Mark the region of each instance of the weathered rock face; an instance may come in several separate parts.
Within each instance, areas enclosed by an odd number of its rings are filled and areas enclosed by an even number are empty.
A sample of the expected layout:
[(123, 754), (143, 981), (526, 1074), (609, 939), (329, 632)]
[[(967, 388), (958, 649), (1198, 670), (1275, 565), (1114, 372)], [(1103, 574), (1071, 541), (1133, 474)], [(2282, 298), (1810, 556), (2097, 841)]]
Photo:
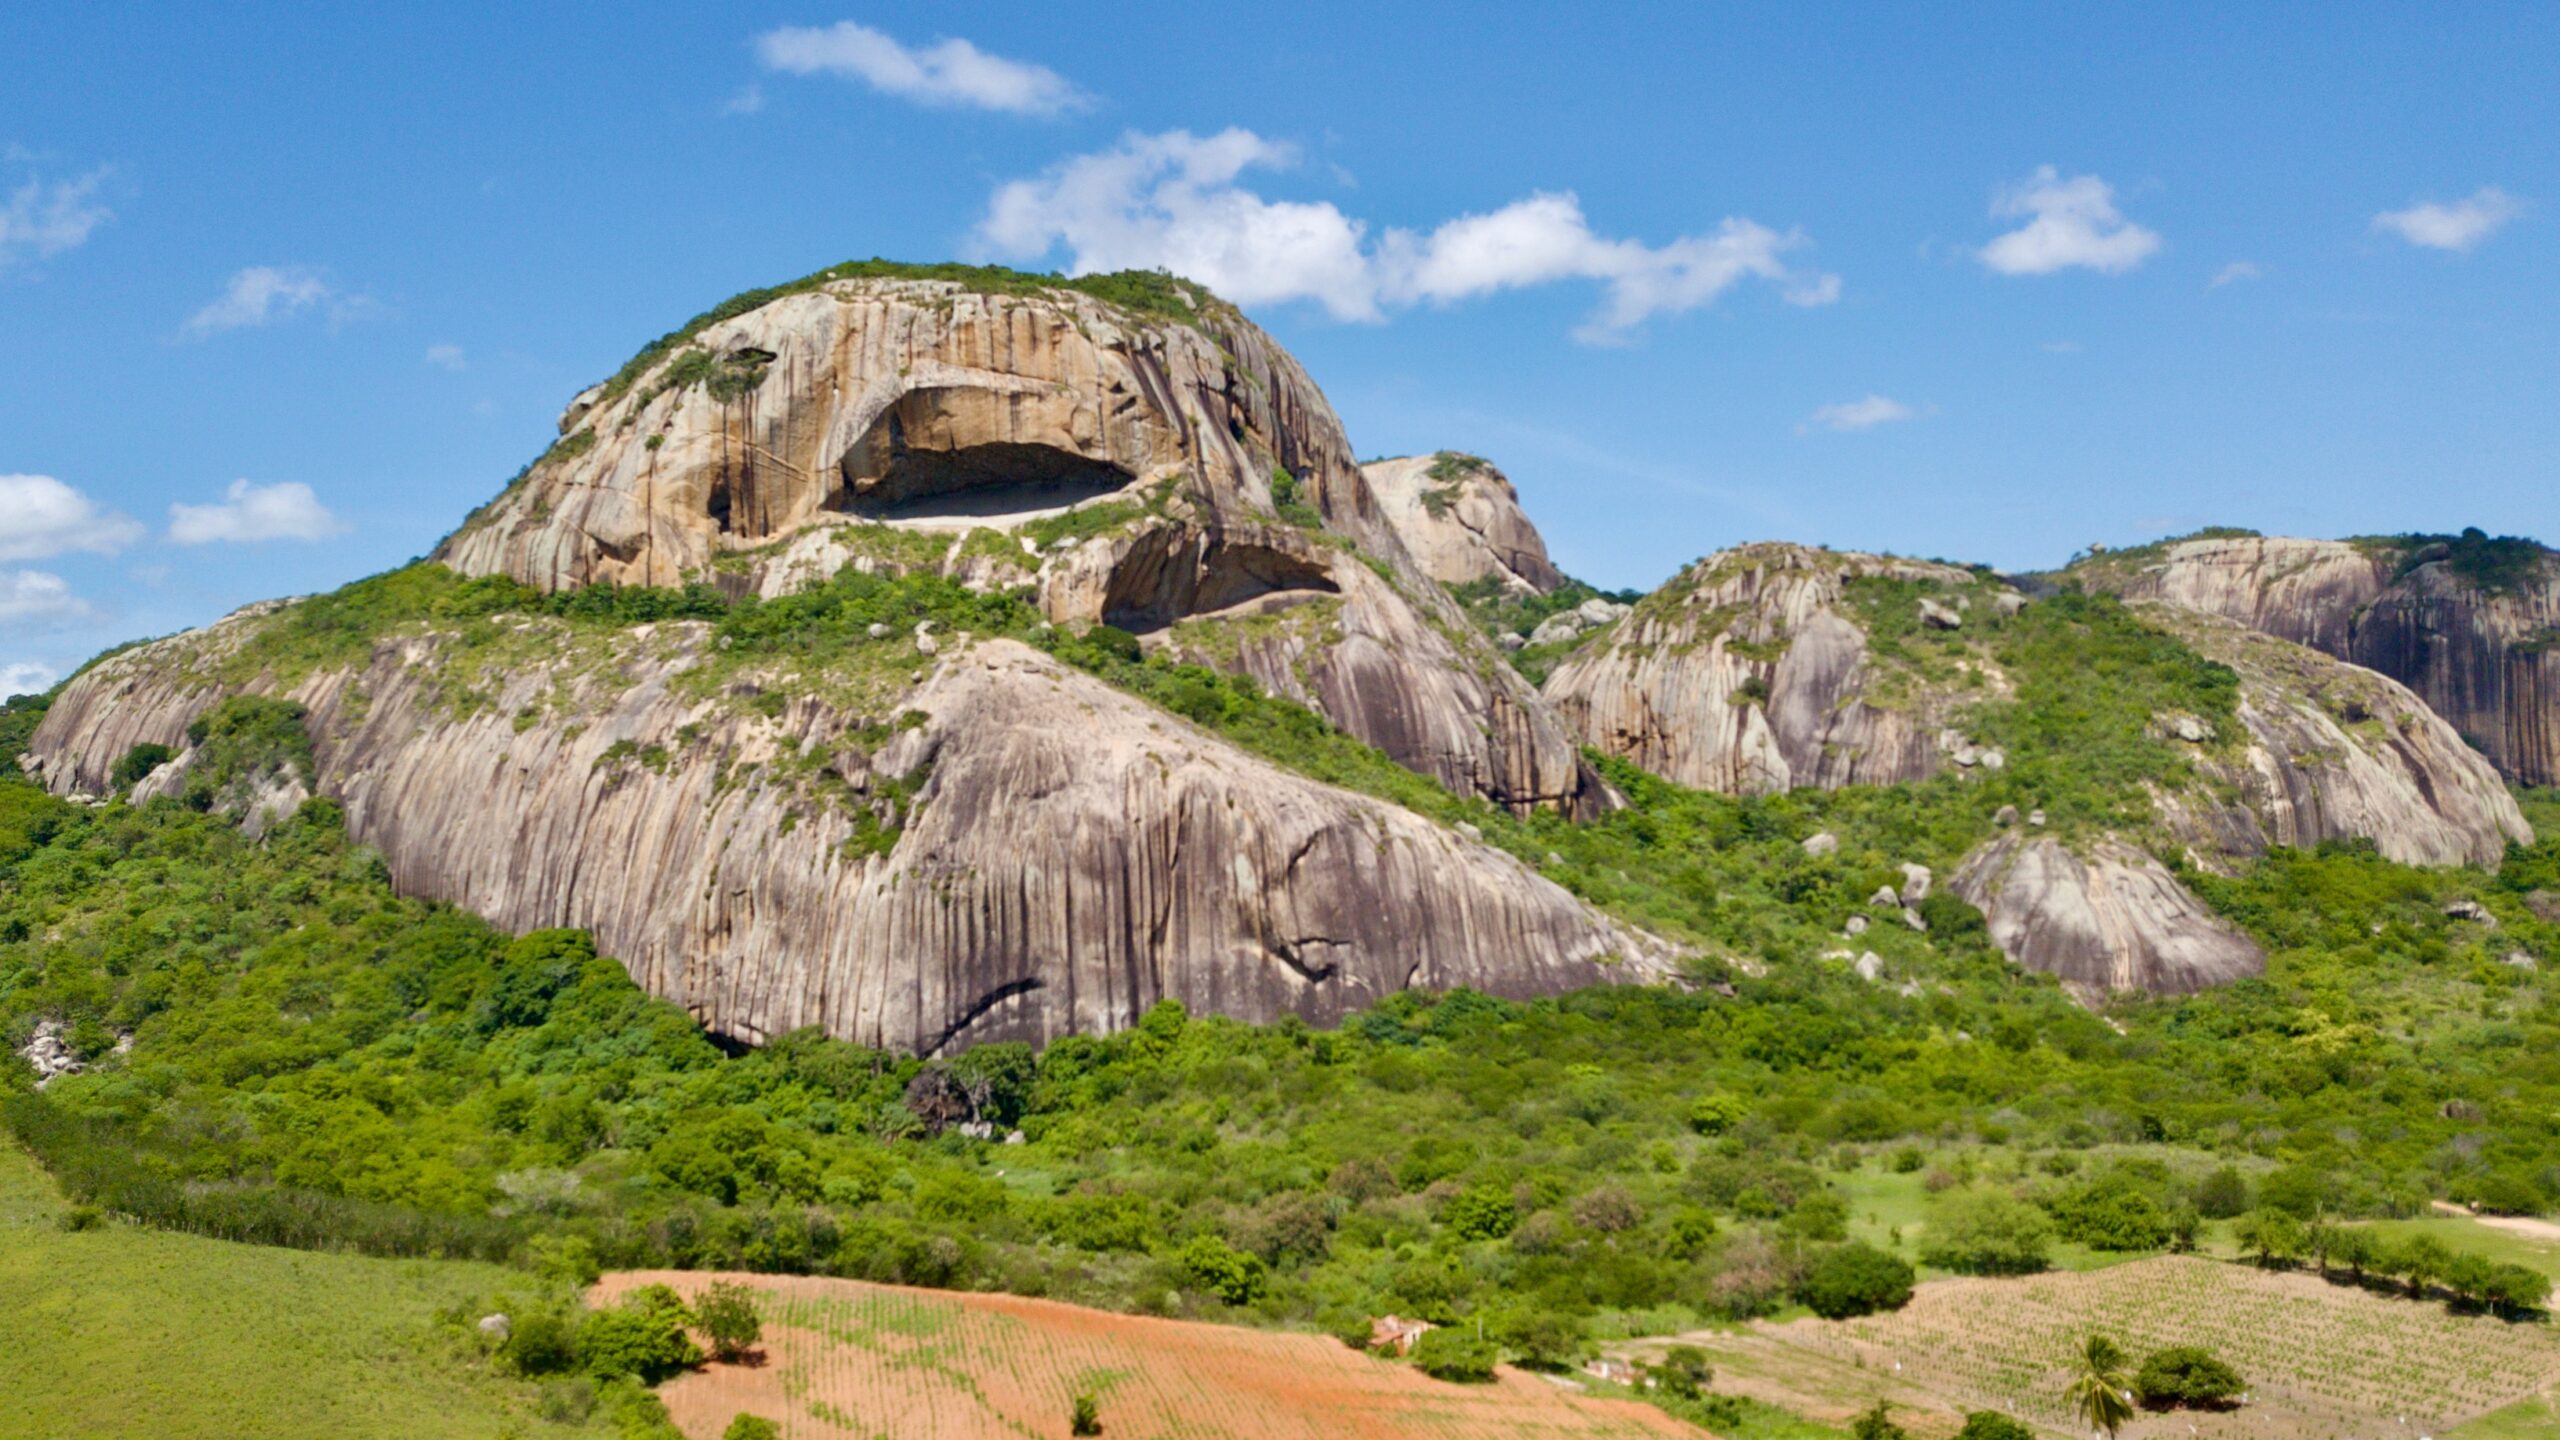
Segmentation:
[(2255, 942), (2218, 919), (2158, 862), (2132, 847), (2107, 839), (2077, 855), (2052, 836), (2013, 831), (1971, 855), (1951, 880), (1953, 891), (1983, 912), (1993, 939), (2013, 961), (2091, 989), (2186, 993), (2264, 972), (2265, 955)]
[(1426, 574), (1445, 585), (1459, 586), (1489, 579), (1516, 593), (1546, 593), (1563, 586), (1566, 577), (1551, 563), (1541, 536), (1523, 512), (1511, 480), (1486, 460), (1453, 452), (1377, 461), (1361, 468), (1383, 512)]
[(2202, 655), (2230, 666), (2241, 675), (2238, 715), (2247, 740), (2235, 755), (2192, 739), (2195, 762), (2211, 783), (2203, 790), (2154, 796), (2164, 826), (2202, 862), (2343, 838), (2370, 838), (2388, 858), (2419, 865), (2498, 865), (2510, 840), (2529, 843), (2533, 833), (2494, 769), (2406, 687), (2381, 675), (2208, 614), (2157, 604), (2142, 607), (2146, 617)]
[[(1661, 974), (1660, 948), (1599, 916), (1510, 857), (1403, 811), (1277, 769), (1016, 643), (951, 644), (887, 724), (802, 696), (771, 715), (701, 681), (704, 629), (689, 622), (627, 631), (611, 650), (511, 669), (470, 709), (453, 710), (439, 635), (387, 638), (363, 669), (316, 673), (291, 691), (308, 708), (323, 792), (342, 800), (353, 838), (379, 847), (403, 891), (454, 901), (509, 929), (584, 926), (651, 991), (683, 1004), (715, 1031), (753, 1041), (809, 1024), (866, 1043), (924, 1052), (1125, 1027), (1159, 998), (1262, 1021), (1293, 1013), (1323, 1023), (1403, 986), (1458, 986), (1518, 996)], [(100, 790), (123, 747), (145, 741), (182, 746), (187, 725), (222, 696), (210, 669), (243, 621), (112, 657), (70, 685), (32, 742), (39, 775), (56, 791)]]
[(1943, 763), (1938, 736), (1952, 710), (1951, 698), (1911, 687), (1891, 705), (1876, 693), (1881, 668), (1870, 654), (1867, 634), (1844, 604), (1844, 583), (1863, 576), (1957, 587), (1973, 583), (1973, 573), (1941, 565), (1766, 542), (1710, 555), (1638, 606), (1632, 615), (1558, 665), (1542, 692), (1588, 743), (1682, 784), (1734, 794), (1760, 794), (1798, 787), (1893, 783), (1927, 777)]
[[(822, 579), (888, 532), (952, 538), (948, 568), (973, 584), (1030, 584), (1059, 623), (1110, 622), (1155, 641), (1179, 619), (1254, 616), (1318, 600), (1339, 604), (1339, 636), (1310, 636), (1288, 689), (1405, 765), (1512, 806), (1590, 814), (1607, 801), (1568, 733), (1413, 560), (1360, 471), (1333, 411), (1295, 363), (1251, 323), (1204, 296), (1190, 319), (1137, 314), (1064, 289), (1038, 295), (978, 294), (950, 284), (865, 279), (829, 282), (705, 328), (617, 390), (611, 383), (582, 394), (563, 417), (564, 441), (439, 549), (438, 559), (467, 574), (504, 574), (547, 590), (602, 582), (665, 585), (702, 577), (769, 596)], [(958, 544), (968, 530), (1033, 531), (1072, 510), (1083, 535), (996, 556)]]
[(2543, 551), (2529, 574), (2498, 594), (2485, 591), (2445, 562), (2386, 544), (2229, 536), (2172, 543), (2161, 550), (2100, 557), (2072, 571), (2093, 586), (2218, 614), (2390, 676), (2409, 687), (2512, 779), (2534, 785), (2560, 784), (2560, 557)]

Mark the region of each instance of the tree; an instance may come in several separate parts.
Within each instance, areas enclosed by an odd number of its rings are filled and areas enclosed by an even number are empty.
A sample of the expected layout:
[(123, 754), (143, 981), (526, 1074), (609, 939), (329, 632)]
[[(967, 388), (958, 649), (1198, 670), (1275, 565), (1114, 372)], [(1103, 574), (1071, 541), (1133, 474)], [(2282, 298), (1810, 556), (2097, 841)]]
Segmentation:
[(1712, 1380), (1713, 1374), (1705, 1352), (1693, 1346), (1674, 1345), (1667, 1348), (1661, 1358), (1651, 1369), (1651, 1374), (1662, 1389), (1677, 1398), (1696, 1398)]
[(1444, 1326), (1424, 1332), (1415, 1342), (1412, 1353), (1414, 1361), (1425, 1373), (1442, 1380), (1465, 1383), (1489, 1382), (1493, 1377), (1496, 1354), (1491, 1342), (1479, 1336), (1470, 1327)]
[(753, 1292), (737, 1282), (723, 1281), (710, 1285), (696, 1301), (694, 1309), (697, 1324), (710, 1341), (713, 1354), (724, 1361), (735, 1361), (761, 1338), (761, 1323)]
[(1802, 1285), (1802, 1300), (1821, 1317), (1834, 1320), (1901, 1308), (1911, 1297), (1915, 1274), (1908, 1262), (1861, 1242), (1853, 1241), (1834, 1248), (1818, 1260)]
[(1723, 1134), (1742, 1119), (1747, 1112), (1745, 1102), (1739, 1097), (1723, 1092), (1715, 1092), (1701, 1097), (1692, 1104), (1687, 1118), (1691, 1128), (1701, 1135), (1714, 1136)]
[(2065, 1399), (2080, 1418), (2093, 1430), (2103, 1430), (2112, 1438), (2133, 1415), (2130, 1383), (2122, 1370), (2126, 1357), (2119, 1344), (2104, 1335), (2090, 1334), (2072, 1358), (2073, 1379), (2065, 1389)]
[(2234, 1237), (2242, 1248), (2256, 1255), (2261, 1266), (2274, 1267), (2287, 1265), (2301, 1254), (2304, 1241), (2303, 1226), (2289, 1212), (2270, 1208), (2261, 1208), (2241, 1217), (2234, 1225)]
[(1070, 1435), (1078, 1437), (1089, 1437), (1102, 1435), (1102, 1427), (1099, 1417), (1098, 1399), (1093, 1393), (1087, 1392), (1076, 1395), (1072, 1403)]
[(2352, 1280), (2361, 1283), (2381, 1249), (2372, 1231), (2356, 1226), (2339, 1226), (2329, 1242), (2330, 1259), (2347, 1269)]
[(2041, 1211), (2005, 1190), (1987, 1187), (1948, 1191), (1933, 1201), (1922, 1240), (1922, 1260), (1940, 1268), (1975, 1274), (2028, 1274), (2047, 1268), (2052, 1228)]
[(579, 1328), (578, 1347), (584, 1369), (601, 1380), (630, 1375), (652, 1385), (699, 1362), (702, 1356), (686, 1333), (692, 1317), (679, 1296), (665, 1285), (650, 1285), (630, 1294), (614, 1309), (593, 1312)]
[(2550, 1277), (2537, 1270), (2519, 1264), (2502, 1264), (2496, 1267), (2486, 1298), (2493, 1308), (2509, 1318), (2518, 1318), (2546, 1309), (2553, 1288)]
[(1261, 1295), (1268, 1275), (1260, 1258), (1234, 1250), (1218, 1237), (1203, 1232), (1186, 1243), (1178, 1257), (1183, 1270), (1196, 1285), (1215, 1294), (1230, 1306), (1247, 1304)]
[(735, 1415), (724, 1431), (722, 1440), (779, 1440), (782, 1431), (775, 1421), (748, 1413), (741, 1412)]
[(2421, 1234), (2411, 1238), (2398, 1249), (2394, 1271), (2405, 1279), (2409, 1295), (2420, 1298), (2432, 1284), (2443, 1277), (2451, 1257), (2446, 1248), (2432, 1236)]
[(2244, 1213), (2250, 1208), (2249, 1184), (2236, 1168), (2224, 1166), (2209, 1174), (2197, 1185), (2193, 1199), (2194, 1206), (2201, 1215), (2210, 1219), (2232, 1219)]
[(2144, 1404), (2161, 1408), (2184, 1405), (2219, 1406), (2234, 1402), (2247, 1387), (2239, 1374), (2228, 1364), (2200, 1347), (2182, 1346), (2158, 1350), (2145, 1359), (2134, 1380), (2134, 1388)]
[(1909, 1440), (1909, 1432), (1891, 1420), (1889, 1402), (1879, 1398), (1870, 1409), (1857, 1417), (1853, 1424), (1851, 1433), (1855, 1440)]
[(1966, 1415), (1964, 1425), (1954, 1440), (2037, 1440), (2035, 1432), (2009, 1416), (1993, 1411), (1973, 1411)]
[(1493, 1184), (1481, 1184), (1451, 1197), (1442, 1211), (1442, 1222), (1461, 1240), (1499, 1239), (1511, 1233), (1518, 1221), (1517, 1209), (1509, 1191)]

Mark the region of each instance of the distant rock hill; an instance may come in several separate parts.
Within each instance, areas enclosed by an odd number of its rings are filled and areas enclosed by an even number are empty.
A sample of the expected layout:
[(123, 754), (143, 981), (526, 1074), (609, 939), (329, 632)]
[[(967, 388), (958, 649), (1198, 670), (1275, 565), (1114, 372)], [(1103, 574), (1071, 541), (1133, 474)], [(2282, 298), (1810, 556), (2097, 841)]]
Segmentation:
[(2540, 787), (2560, 783), (2560, 553), (2529, 541), (2492, 538), (2474, 529), (2460, 535), (2328, 541), (2217, 533), (2089, 557), (2061, 574), (2091, 587), (2217, 614), (2389, 676), (2407, 686), (2513, 780)]
[[(2550, 559), (2311, 543), (2202, 541), (2082, 564), (2067, 576), (2135, 603), (2038, 596), (1982, 569), (1765, 543), (1709, 555), (1633, 608), (1562, 575), (1497, 467), (1458, 451), (1359, 465), (1322, 393), (1270, 338), (1206, 292), (1159, 275), (1057, 278), (871, 262), (739, 297), (661, 339), (567, 407), (556, 442), (419, 566), (108, 656), (69, 682), (34, 735), (28, 766), (58, 793), (103, 795), (139, 745), (176, 752), (132, 793), (177, 794), (205, 754), (203, 720), (240, 695), (299, 704), (311, 773), (253, 777), (251, 823), (314, 792), (334, 799), (405, 892), (454, 901), (513, 929), (584, 926), (649, 989), (747, 1042), (812, 1025), (869, 1044), (928, 1053), (1127, 1027), (1160, 999), (1254, 1019), (1333, 1020), (1407, 986), (1530, 995), (1673, 976), (1680, 954), (1539, 873), (1540, 844), (1502, 849), (1393, 784), (1356, 795), (1179, 718), (1228, 703), (1210, 688), (1150, 697), (1058, 660), (1057, 641), (1197, 663), (1303, 705), (1427, 781), (1545, 826), (1596, 820), (1622, 804), (1584, 746), (1692, 788), (1755, 796), (1805, 787), (1979, 785), (1940, 863), (2010, 958), (2092, 987), (2181, 991), (2254, 972), (2263, 957), (2178, 879), (2279, 847), (2358, 837), (2411, 864), (2489, 863), (2526, 829), (2508, 793), (2440, 712), (2518, 775), (2549, 774), (2553, 717), (2537, 648), (2554, 620)], [(2016, 733), (2019, 696), (2072, 684), (2071, 627), (2087, 621), (2191, 688), (2088, 742)], [(931, 595), (948, 622), (843, 624), (863, 585)], [(1919, 923), (1927, 872), (1878, 912)], [(736, 617), (774, 617), (733, 654)]]

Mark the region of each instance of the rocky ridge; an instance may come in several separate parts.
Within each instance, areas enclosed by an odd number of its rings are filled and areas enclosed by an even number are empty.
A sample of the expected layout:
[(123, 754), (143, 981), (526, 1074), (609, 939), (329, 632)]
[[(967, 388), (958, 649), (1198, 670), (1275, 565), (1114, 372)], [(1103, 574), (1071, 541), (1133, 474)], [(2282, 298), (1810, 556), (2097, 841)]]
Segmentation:
[[(341, 801), (351, 837), (381, 849), (399, 889), (468, 907), (509, 930), (584, 926), (652, 992), (679, 1002), (720, 1034), (756, 1042), (808, 1024), (869, 1044), (930, 1054), (981, 1042), (1124, 1029), (1158, 999), (1261, 1020), (1291, 1013), (1322, 1024), (1408, 985), (1526, 995), (1665, 974), (1665, 948), (1598, 915), (1509, 856), (1392, 806), (1312, 782), (1255, 758), (1021, 644), (951, 638), (890, 718), (867, 718), (807, 692), (776, 709), (738, 703), (740, 686), (705, 687), (706, 626), (682, 621), (577, 643), (526, 620), (528, 662), (471, 674), (433, 627), (381, 638), (364, 666), (314, 671), (285, 690), (307, 708), (321, 792)], [(187, 727), (225, 695), (221, 662), (255, 615), (108, 658), (65, 691), (34, 739), (35, 772), (58, 793), (102, 792), (115, 754), (145, 741), (182, 749), (165, 774), (185, 772)]]
[[(2216, 614), (2389, 676), (2413, 691), (2512, 779), (2530, 785), (2560, 784), (2560, 555), (2519, 541), (2490, 541), (2475, 532), (2449, 541), (2327, 541), (2236, 534), (2207, 536), (2094, 556), (2064, 572), (2090, 586)], [(2506, 549), (2513, 573), (2485, 586), (2463, 561), (2470, 554)]]

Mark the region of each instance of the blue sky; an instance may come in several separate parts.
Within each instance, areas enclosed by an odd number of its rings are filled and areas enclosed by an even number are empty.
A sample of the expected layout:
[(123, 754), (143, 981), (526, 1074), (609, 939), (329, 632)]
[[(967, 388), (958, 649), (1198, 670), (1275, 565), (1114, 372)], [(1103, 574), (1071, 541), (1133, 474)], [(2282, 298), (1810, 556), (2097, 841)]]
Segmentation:
[(1309, 365), (1365, 456), (1464, 447), (1504, 464), (1566, 569), (1608, 586), (1651, 585), (1699, 553), (1779, 537), (2025, 567), (2211, 522), (2320, 535), (2463, 527), (2560, 536), (2560, 6), (2145, 7), (1671, 6), (1047, 5), (824, 8), (752, 6), (13, 6), (0, 24), (0, 690), (38, 683), (115, 640), (199, 624), (249, 599), (326, 587), (420, 555), (545, 443), (560, 404), (650, 338), (728, 294), (857, 257), (998, 259), (1035, 268), (1170, 263), (1235, 295)]

